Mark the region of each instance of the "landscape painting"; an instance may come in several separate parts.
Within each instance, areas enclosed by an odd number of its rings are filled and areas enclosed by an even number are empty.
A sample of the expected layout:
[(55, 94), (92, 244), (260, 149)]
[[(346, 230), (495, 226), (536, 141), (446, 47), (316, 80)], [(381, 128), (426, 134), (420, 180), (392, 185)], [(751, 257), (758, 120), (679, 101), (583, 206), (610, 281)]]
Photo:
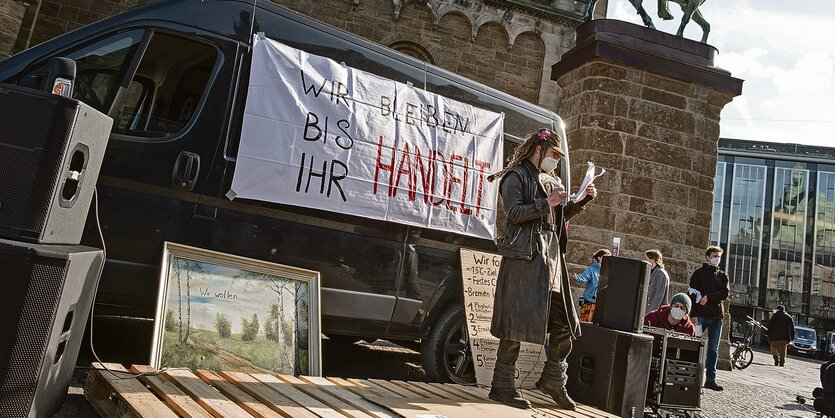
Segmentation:
[(166, 243), (164, 253), (151, 365), (157, 368), (176, 367), (205, 370), (318, 376), (321, 370), (319, 324), (319, 273), (312, 271), (170, 243)]

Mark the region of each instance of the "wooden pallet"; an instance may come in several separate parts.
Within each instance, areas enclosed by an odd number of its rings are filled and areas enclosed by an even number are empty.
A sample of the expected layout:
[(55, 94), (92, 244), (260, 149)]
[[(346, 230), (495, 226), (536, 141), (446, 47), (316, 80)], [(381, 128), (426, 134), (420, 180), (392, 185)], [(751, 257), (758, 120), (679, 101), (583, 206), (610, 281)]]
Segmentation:
[[(523, 391), (524, 396), (531, 401), (535, 410), (519, 410), (487, 399), (487, 390), (475, 386), (368, 379), (352, 379), (205, 371), (171, 370), (157, 375), (149, 366), (132, 366), (130, 372), (120, 365), (94, 363), (88, 375), (84, 390), (85, 397), (102, 417), (277, 417), (370, 418), (438, 416), (449, 417), (470, 417), (478, 415), (488, 418), (530, 418), (534, 411), (536, 416), (544, 418), (561, 418), (616, 417), (611, 414), (580, 404), (575, 412), (556, 409), (549, 397), (537, 391)], [(135, 379), (132, 373), (151, 373)]]

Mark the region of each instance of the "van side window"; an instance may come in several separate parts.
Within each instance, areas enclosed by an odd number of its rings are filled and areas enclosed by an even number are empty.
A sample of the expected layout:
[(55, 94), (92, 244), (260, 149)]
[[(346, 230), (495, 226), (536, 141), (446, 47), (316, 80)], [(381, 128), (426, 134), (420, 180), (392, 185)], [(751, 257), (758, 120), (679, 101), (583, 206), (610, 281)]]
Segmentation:
[[(121, 80), (144, 33), (141, 29), (117, 34), (67, 54), (65, 56), (76, 61), (76, 79), (73, 90), (73, 97), (104, 113), (108, 112), (111, 104), (115, 97)], [(39, 88), (39, 81), (30, 73), (22, 77), (20, 83), (23, 87)]]
[(214, 47), (191, 40), (162, 33), (155, 33), (152, 38), (124, 98), (118, 109), (114, 119), (113, 133), (147, 141), (165, 139), (178, 133), (186, 127), (196, 112), (217, 62), (217, 51)]

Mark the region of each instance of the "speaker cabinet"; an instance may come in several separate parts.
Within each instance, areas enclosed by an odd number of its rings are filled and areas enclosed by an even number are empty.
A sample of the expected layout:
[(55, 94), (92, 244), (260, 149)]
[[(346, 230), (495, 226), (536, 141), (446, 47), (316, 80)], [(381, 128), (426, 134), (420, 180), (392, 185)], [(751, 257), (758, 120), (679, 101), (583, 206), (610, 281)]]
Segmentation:
[(80, 242), (89, 207), (112, 125), (112, 119), (80, 101), (28, 88), (2, 84), (0, 88), (0, 236), (12, 239), (38, 243), (76, 244)]
[(568, 357), (568, 380), (566, 385), (569, 395), (575, 400), (623, 417), (642, 417), (646, 399), (650, 360), (653, 338), (649, 335), (620, 331), (601, 327), (586, 323), (580, 323), (582, 335), (575, 341), (571, 352)]
[(628, 258), (607, 256), (602, 258), (601, 271), (596, 304), (592, 322), (601, 326), (629, 332), (641, 332), (643, 324), (644, 312), (647, 299), (647, 289), (650, 276), (651, 266), (647, 262)]
[(59, 410), (66, 397), (93, 298), (95, 281), (100, 269), (103, 255), (101, 250), (79, 246), (30, 244), (0, 239), (0, 289), (5, 299), (0, 305), (0, 417), (51, 417)]

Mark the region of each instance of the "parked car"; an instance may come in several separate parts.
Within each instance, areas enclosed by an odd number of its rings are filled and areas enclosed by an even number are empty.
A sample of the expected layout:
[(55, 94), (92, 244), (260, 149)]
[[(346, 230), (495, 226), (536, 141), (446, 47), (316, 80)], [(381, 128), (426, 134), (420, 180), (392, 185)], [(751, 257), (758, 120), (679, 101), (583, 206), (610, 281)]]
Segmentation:
[[(431, 380), (463, 382), (475, 381), (465, 324), (459, 255), (460, 247), (495, 252), (494, 242), (463, 235), (299, 207), (242, 199), (226, 199), (234, 171), (248, 81), (253, 30), (279, 42), (369, 72), (504, 115), (506, 157), (524, 134), (544, 126), (563, 132), (563, 121), (552, 112), (450, 72), (272, 4), (250, 0), (169, 0), (153, 1), (36, 46), (0, 62), (0, 82), (32, 86), (34, 72), (51, 57), (62, 56), (76, 60), (77, 74), (74, 96), (114, 118), (114, 124), (98, 184), (100, 220), (108, 255), (94, 309), (94, 346), (105, 362), (148, 363), (157, 301), (163, 243), (167, 241), (319, 271), (321, 275), (322, 332), (338, 341), (385, 339), (420, 347), (424, 369)], [(82, 244), (100, 246), (92, 209)], [(178, 166), (198, 167), (191, 174), (173, 168)], [(565, 156), (562, 178), (570, 187)]]
[(795, 339), (788, 345), (788, 351), (793, 354), (803, 355), (812, 358), (816, 356), (818, 350), (817, 345), (817, 334), (815, 329), (809, 326), (795, 325)]
[(823, 359), (828, 359), (829, 355), (835, 352), (835, 331), (830, 330), (826, 332), (825, 336), (820, 345), (820, 353), (819, 357)]

